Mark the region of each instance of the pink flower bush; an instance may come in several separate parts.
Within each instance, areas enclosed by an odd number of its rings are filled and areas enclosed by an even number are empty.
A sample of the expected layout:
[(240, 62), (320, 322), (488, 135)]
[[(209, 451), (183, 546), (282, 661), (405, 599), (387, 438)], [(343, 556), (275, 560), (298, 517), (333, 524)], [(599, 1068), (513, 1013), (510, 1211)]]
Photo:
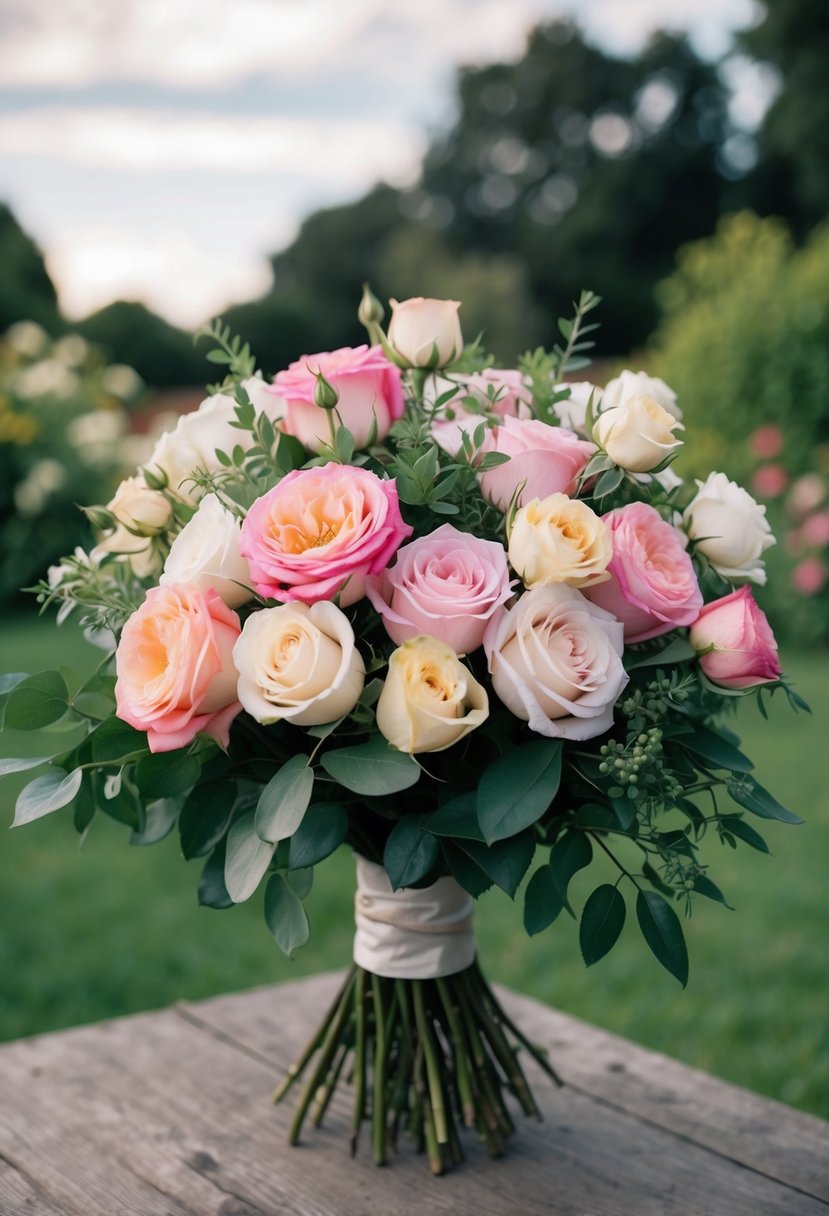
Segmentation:
[(730, 594), (710, 603), (703, 608), (690, 632), (690, 642), (701, 652), (699, 662), (706, 676), (713, 682), (727, 688), (742, 689), (777, 680), (781, 674), (776, 641), (765, 615), (758, 606), (748, 586), (744, 586)]
[(311, 451), (318, 451), (331, 440), (327, 412), (315, 404), (316, 372), (321, 372), (339, 394), (336, 410), (345, 426), (352, 432), (357, 448), (366, 446), (376, 424), (375, 439), (382, 440), (388, 433), (391, 423), (403, 415), (404, 400), (400, 370), (386, 358), (380, 347), (362, 346), (303, 356), (275, 377), (271, 389), (286, 403), (282, 427)]
[(626, 643), (635, 643), (656, 637), (678, 627), (691, 625), (698, 617), (703, 601), (692, 563), (678, 531), (647, 504), (636, 502), (614, 510), (603, 517), (605, 523), (611, 530), (612, 556), (607, 569), (611, 579), (588, 588), (585, 593), (592, 601), (610, 612), (623, 623)]
[(215, 590), (203, 590), (196, 584), (174, 584), (151, 588), (139, 609), (126, 622), (116, 653), (117, 680), (115, 690), (117, 716), (139, 730), (146, 731), (151, 752), (163, 752), (187, 746), (200, 731), (215, 738), (224, 748), (228, 746), (230, 724), (242, 708), (237, 698), (237, 675), (231, 655), (241, 630), (238, 615), (227, 607)]
[(401, 519), (396, 484), (364, 469), (331, 462), (321, 467), (293, 471), (253, 504), (241, 527), (240, 552), (248, 560), (253, 586), (261, 596), (285, 602), (299, 600), (311, 604), (343, 592), (343, 603), (353, 603), (364, 595), (364, 577), (381, 573), (413, 529)]
[(810, 596), (818, 594), (823, 588), (829, 578), (829, 569), (824, 561), (815, 556), (808, 556), (798, 563), (794, 568), (791, 574), (791, 583), (801, 595)]
[(418, 635), (426, 634), (447, 644), (458, 654), (467, 654), (481, 645), (486, 627), (493, 614), (511, 595), (508, 566), (503, 545), (458, 530), (448, 523), (430, 534), (415, 540), (399, 549), (395, 564), (378, 577), (366, 580), (366, 594), (378, 613), (390, 638), (398, 645)]
[(499, 509), (506, 510), (516, 490), (524, 483), (519, 499), (520, 507), (535, 498), (543, 499), (554, 493), (573, 494), (582, 471), (596, 448), (594, 444), (579, 437), (563, 427), (553, 427), (541, 421), (506, 417), (501, 424), (488, 431), (482, 452), (496, 452), (509, 456), (508, 461), (482, 474), (479, 479), (482, 494)]

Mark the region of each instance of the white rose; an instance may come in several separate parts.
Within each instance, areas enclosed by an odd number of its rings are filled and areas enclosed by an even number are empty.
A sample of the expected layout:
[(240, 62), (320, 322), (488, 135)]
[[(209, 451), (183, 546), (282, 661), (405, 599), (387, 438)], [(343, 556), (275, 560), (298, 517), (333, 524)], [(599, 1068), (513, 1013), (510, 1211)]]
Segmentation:
[(113, 554), (127, 562), (139, 578), (157, 578), (161, 568), (161, 556), (151, 538), (135, 535), (119, 524), (91, 550), (90, 558), (97, 566), (107, 554)]
[(602, 390), (590, 382), (578, 382), (574, 383), (561, 383), (554, 386), (556, 392), (568, 389), (571, 395), (553, 404), (554, 413), (563, 427), (583, 436), (588, 436), (586, 421), (587, 408), (592, 394), (593, 398), (594, 412), (598, 407), (598, 402), (601, 396)]
[(172, 543), (160, 580), (160, 584), (197, 583), (204, 591), (213, 588), (230, 608), (236, 608), (251, 598), (249, 565), (239, 550), (240, 522), (220, 501), (214, 494), (207, 494), (201, 501), (195, 513)]
[(432, 637), (420, 635), (405, 642), (391, 654), (388, 673), (376, 709), (377, 724), (380, 731), (393, 747), (408, 754), (441, 751), (452, 746), (484, 722), (489, 713), (487, 693), (448, 645)]
[[(257, 375), (244, 381), (243, 386), (247, 392), (257, 414), (265, 414), (274, 424), (283, 418), (285, 411), (285, 401), (269, 387), (261, 376)], [(244, 436), (244, 431), (236, 433)]]
[(417, 297), (400, 302), (391, 299), (392, 315), (388, 331), (388, 342), (407, 366), (430, 368), (445, 366), (460, 355), (463, 349), (463, 340), (458, 314), (460, 302)]
[(697, 482), (698, 492), (684, 513), (683, 519), (689, 539), (696, 541), (696, 549), (704, 555), (719, 574), (730, 579), (747, 579), (761, 585), (767, 583), (762, 553), (776, 542), (766, 518), (766, 507), (758, 504), (745, 489), (728, 479), (724, 473), (715, 472), (710, 474), (705, 482)]
[(650, 376), (644, 371), (636, 372), (625, 370), (609, 381), (603, 390), (598, 390), (604, 408), (613, 408), (624, 405), (634, 396), (644, 395), (652, 398), (677, 420), (681, 421), (682, 413), (677, 403), (677, 394), (660, 378)]
[(588, 586), (609, 579), (606, 569), (612, 555), (610, 531), (600, 517), (583, 503), (559, 492), (541, 500), (536, 498), (517, 511), (509, 540), (509, 561), (527, 587), (556, 583), (565, 583), (575, 587)]
[(169, 502), (161, 492), (151, 489), (140, 474), (123, 480), (118, 487), (114, 496), (107, 507), (119, 524), (126, 529), (143, 537), (148, 537), (162, 532), (169, 523), (171, 515), (171, 507)]
[(559, 584), (531, 589), (489, 626), (483, 642), (495, 693), (515, 716), (527, 722), (531, 730), (549, 737), (584, 740), (599, 736), (612, 727), (614, 705), (629, 678), (622, 665), (623, 625), (608, 612), (599, 608), (574, 588)]
[(365, 668), (347, 617), (331, 601), (320, 601), (312, 605), (296, 602), (254, 612), (247, 620), (233, 651), (233, 660), (239, 674), (238, 697), (246, 711), (257, 721), (264, 724), (285, 720), (295, 725), (310, 726), (332, 722), (352, 711), (364, 687)]
[(634, 473), (649, 472), (664, 460), (672, 451), (681, 446), (682, 440), (675, 438), (673, 432), (683, 425), (654, 398), (642, 393), (628, 397), (623, 405), (604, 408), (597, 418), (593, 430), (593, 437), (618, 467)]

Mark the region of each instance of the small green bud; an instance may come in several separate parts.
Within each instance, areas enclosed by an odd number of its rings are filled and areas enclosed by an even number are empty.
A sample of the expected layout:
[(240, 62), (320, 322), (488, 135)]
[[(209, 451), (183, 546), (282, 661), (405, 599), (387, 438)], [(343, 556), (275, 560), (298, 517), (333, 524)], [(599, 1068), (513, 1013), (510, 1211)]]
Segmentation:
[(117, 523), (115, 516), (103, 506), (91, 506), (81, 508), (86, 517), (94, 528), (98, 531), (104, 531), (114, 528)]
[(368, 329), (374, 326), (380, 326), (384, 318), (385, 311), (381, 303), (373, 293), (367, 281), (362, 285), (362, 295), (358, 311), (358, 319), (363, 326)]
[(144, 480), (148, 487), (153, 490), (162, 491), (167, 488), (168, 480), (166, 473), (160, 468), (155, 469), (148, 467), (144, 467), (141, 471)]
[(320, 408), (326, 410), (332, 410), (336, 408), (339, 400), (339, 394), (332, 384), (326, 379), (322, 372), (318, 371), (313, 373), (316, 379), (316, 383), (314, 391), (314, 402)]

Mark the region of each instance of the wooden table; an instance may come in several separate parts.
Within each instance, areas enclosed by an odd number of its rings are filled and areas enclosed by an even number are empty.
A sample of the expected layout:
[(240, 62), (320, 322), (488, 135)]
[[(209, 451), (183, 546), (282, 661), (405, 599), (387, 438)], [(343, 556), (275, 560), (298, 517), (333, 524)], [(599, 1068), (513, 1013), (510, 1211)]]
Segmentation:
[(346, 1156), (347, 1095), (333, 1108), (326, 1128), (306, 1132), (303, 1146), (290, 1150), (285, 1142), (291, 1104), (275, 1108), (268, 1103), (271, 1088), (333, 993), (339, 977), (327, 975), (24, 1040), (0, 1047), (0, 1216), (67, 1214), (83, 1216), (397, 1216), (445, 1213), (450, 1216), (554, 1214), (558, 1216), (829, 1216), (829, 1124), (732, 1086), (519, 996), (504, 994), (505, 1003), (536, 1040), (548, 1047), (568, 1086), (558, 1091), (538, 1072), (532, 1078), (545, 1122), (522, 1121), (507, 1158), (492, 1162), (472, 1137), (465, 1166), (442, 1178), (432, 1178), (423, 1160), (406, 1150), (385, 1170), (372, 1166), (367, 1140), (356, 1162)]

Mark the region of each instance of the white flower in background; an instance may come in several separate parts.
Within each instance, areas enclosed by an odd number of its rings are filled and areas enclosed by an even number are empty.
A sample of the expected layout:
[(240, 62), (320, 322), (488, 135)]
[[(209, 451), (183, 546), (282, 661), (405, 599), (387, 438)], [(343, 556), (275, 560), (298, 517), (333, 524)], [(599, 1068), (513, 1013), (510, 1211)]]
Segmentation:
[(69, 334), (55, 342), (53, 348), (53, 356), (68, 367), (73, 368), (80, 367), (85, 361), (89, 353), (89, 346), (85, 339), (77, 334)]
[(682, 440), (675, 437), (674, 431), (683, 425), (654, 398), (645, 394), (637, 394), (625, 399), (623, 404), (606, 408), (602, 398), (602, 411), (596, 419), (593, 430), (593, 437), (617, 466), (633, 473), (649, 472), (662, 462), (668, 455), (682, 444)]
[(776, 542), (766, 518), (766, 507), (758, 504), (747, 491), (732, 481), (723, 472), (712, 472), (705, 482), (697, 482), (698, 492), (684, 513), (683, 520), (689, 539), (696, 541), (696, 549), (708, 559), (715, 570), (725, 578), (750, 580), (762, 586), (767, 582), (762, 553)]
[(376, 708), (377, 728), (394, 748), (410, 754), (442, 751), (450, 747), (482, 724), (490, 714), (487, 692), (448, 645), (431, 636), (419, 635), (405, 642), (392, 653), (386, 678)]
[[(83, 461), (89, 465), (107, 465), (116, 462), (122, 464), (123, 452), (119, 445), (123, 435), (125, 423), (124, 415), (117, 409), (106, 410), (100, 409), (79, 415), (68, 422), (65, 433), (67, 442), (76, 450)], [(115, 449), (115, 444), (119, 444), (118, 452)]]
[(143, 380), (133, 368), (124, 364), (112, 364), (103, 371), (102, 381), (105, 391), (121, 399), (128, 400), (138, 395), (143, 387)]
[(230, 608), (236, 608), (251, 598), (249, 562), (239, 553), (240, 521), (224, 507), (216, 495), (208, 493), (201, 501), (195, 513), (172, 543), (160, 580), (160, 584), (197, 583), (203, 590), (214, 589)]
[(330, 601), (320, 601), (312, 605), (296, 602), (258, 611), (249, 616), (233, 649), (233, 660), (239, 675), (238, 697), (244, 708), (256, 721), (264, 724), (285, 720), (300, 726), (314, 726), (334, 721), (353, 710), (363, 690), (365, 674), (363, 659), (356, 647), (353, 630), (345, 614)]
[(413, 367), (432, 368), (444, 366), (460, 355), (463, 349), (463, 340), (458, 313), (460, 302), (417, 297), (402, 301), (390, 300), (392, 313), (387, 336), (388, 342), (404, 363)]
[(49, 358), (33, 364), (19, 371), (15, 377), (13, 387), (17, 395), (25, 399), (30, 399), (43, 396), (52, 396), (63, 398), (71, 397), (78, 389), (80, 381), (76, 373), (68, 368), (64, 363), (57, 359)]
[(47, 333), (38, 323), (24, 319), (14, 324), (7, 330), (4, 340), (16, 354), (31, 358), (35, 358), (45, 350), (49, 340)]
[(598, 407), (597, 403), (601, 396), (602, 390), (590, 382), (556, 383), (555, 391), (570, 389), (570, 396), (553, 404), (553, 410), (561, 425), (576, 433), (589, 438), (586, 422), (586, 414), (591, 395), (593, 395), (594, 412)]
[(51, 495), (65, 484), (67, 477), (66, 469), (58, 460), (46, 458), (35, 463), (26, 476), (14, 489), (14, 500), (17, 511), (24, 516), (36, 516), (42, 511)]
[(608, 409), (626, 405), (631, 398), (644, 395), (653, 399), (678, 421), (682, 420), (682, 413), (677, 403), (677, 394), (660, 378), (650, 376), (644, 371), (635, 372), (626, 369), (609, 381), (601, 393), (602, 407)]

